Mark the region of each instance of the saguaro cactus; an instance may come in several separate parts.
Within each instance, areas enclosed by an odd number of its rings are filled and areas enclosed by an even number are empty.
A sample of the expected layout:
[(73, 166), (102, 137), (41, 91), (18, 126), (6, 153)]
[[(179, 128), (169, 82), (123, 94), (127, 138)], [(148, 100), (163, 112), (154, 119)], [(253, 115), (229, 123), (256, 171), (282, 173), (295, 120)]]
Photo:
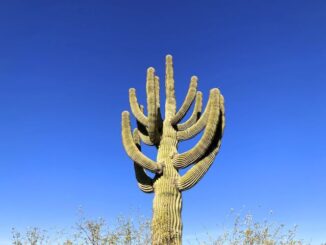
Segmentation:
[[(165, 111), (165, 119), (161, 119), (160, 104), (160, 92), (159, 79), (155, 74), (154, 68), (150, 67), (147, 71), (146, 87), (147, 97), (147, 116), (145, 115), (143, 106), (138, 104), (135, 88), (130, 88), (129, 95), (131, 110), (137, 121), (137, 127), (131, 132), (130, 120), (128, 111), (122, 112), (122, 139), (124, 147), (128, 155), (134, 162), (135, 173), (139, 188), (146, 193), (155, 193), (153, 204), (152, 235), (152, 244), (181, 244), (182, 232), (182, 223), (181, 219), (182, 199), (181, 193), (197, 184), (209, 169), (220, 148), (222, 136), (225, 124), (224, 99), (218, 88), (211, 89), (206, 108), (202, 114), (202, 93), (197, 90), (197, 77), (192, 75), (188, 92), (184, 101), (177, 112), (176, 107), (176, 102), (174, 84), (174, 75), (172, 59), (172, 55), (166, 55), (166, 64), (165, 90), (166, 94)], [(193, 148), (183, 153), (177, 153), (178, 143), (192, 138), (203, 130), (204, 131), (200, 140)], [(158, 150), (156, 162), (141, 153), (141, 141), (146, 144), (155, 146)], [(181, 122), (195, 100), (194, 110), (188, 120)], [(181, 177), (178, 170), (191, 165), (193, 166)], [(155, 178), (148, 177), (145, 170), (155, 173)]]

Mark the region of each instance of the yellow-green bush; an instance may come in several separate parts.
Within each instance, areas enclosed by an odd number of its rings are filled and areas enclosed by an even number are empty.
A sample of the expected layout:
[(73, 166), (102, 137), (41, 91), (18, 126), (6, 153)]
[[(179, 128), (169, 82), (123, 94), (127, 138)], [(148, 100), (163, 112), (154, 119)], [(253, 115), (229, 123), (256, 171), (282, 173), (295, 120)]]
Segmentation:
[[(88, 219), (82, 216), (69, 232), (59, 232), (58, 234), (50, 236), (48, 232), (39, 228), (29, 228), (23, 233), (19, 232), (13, 228), (12, 233), (12, 243), (15, 245), (47, 245), (51, 244), (76, 245), (147, 245), (151, 244), (151, 223), (149, 218), (142, 217), (132, 218), (118, 217), (114, 223), (107, 223), (103, 218), (95, 219)], [(295, 245), (310, 244), (297, 238), (296, 235), (297, 225), (292, 228), (288, 228), (283, 224), (276, 223), (269, 220), (259, 222), (254, 220), (252, 214), (248, 214), (243, 216), (238, 215), (234, 215), (234, 220), (231, 227), (225, 227), (223, 232), (214, 237), (212, 234), (207, 234), (207, 238), (198, 238), (191, 241), (184, 241), (185, 244), (204, 245)]]

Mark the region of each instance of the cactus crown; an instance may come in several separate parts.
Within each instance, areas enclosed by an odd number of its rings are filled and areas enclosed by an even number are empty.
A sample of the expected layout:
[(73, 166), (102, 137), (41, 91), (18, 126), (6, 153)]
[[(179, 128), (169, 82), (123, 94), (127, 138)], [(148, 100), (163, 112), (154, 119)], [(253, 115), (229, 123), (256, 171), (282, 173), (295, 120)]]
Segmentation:
[[(153, 192), (155, 180), (169, 172), (172, 168), (178, 173), (179, 169), (193, 165), (191, 169), (181, 177), (179, 174), (173, 176), (175, 184), (180, 191), (188, 189), (195, 185), (205, 174), (213, 162), (219, 150), (225, 124), (224, 99), (218, 88), (211, 89), (208, 102), (202, 114), (202, 93), (197, 91), (198, 77), (192, 76), (187, 94), (180, 108), (177, 111), (176, 104), (174, 81), (173, 61), (171, 55), (166, 55), (165, 87), (166, 98), (165, 105), (165, 117), (163, 121), (160, 109), (160, 86), (159, 77), (155, 75), (155, 69), (151, 67), (147, 69), (146, 85), (147, 101), (147, 115), (145, 115), (143, 106), (138, 103), (135, 88), (129, 89), (129, 98), (131, 110), (137, 122), (137, 128), (131, 131), (129, 112), (125, 110), (122, 114), (122, 138), (124, 147), (130, 158), (134, 161), (136, 177), (138, 181), (138, 186), (145, 192)], [(205, 130), (201, 138), (193, 148), (181, 154), (177, 153), (177, 148), (178, 142), (190, 139)], [(141, 142), (158, 147), (158, 154), (157, 161), (150, 159), (141, 152)], [(181, 123), (181, 121), (185, 116), (193, 103), (195, 103), (193, 111), (189, 118), (185, 121)], [(154, 179), (147, 176), (144, 168), (157, 174)]]

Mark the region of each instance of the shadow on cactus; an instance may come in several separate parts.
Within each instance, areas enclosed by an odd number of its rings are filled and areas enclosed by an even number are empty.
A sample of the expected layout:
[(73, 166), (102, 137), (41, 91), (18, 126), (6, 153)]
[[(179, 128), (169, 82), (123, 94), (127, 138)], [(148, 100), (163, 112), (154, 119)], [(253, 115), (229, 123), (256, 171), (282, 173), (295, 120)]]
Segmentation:
[[(202, 114), (202, 93), (197, 90), (197, 76), (191, 77), (189, 89), (185, 99), (181, 106), (177, 111), (176, 104), (172, 55), (166, 55), (166, 64), (165, 91), (166, 95), (165, 108), (165, 118), (161, 118), (160, 105), (160, 91), (159, 78), (155, 74), (154, 68), (148, 68), (146, 81), (147, 107), (148, 114), (144, 115), (144, 107), (138, 103), (135, 88), (130, 88), (129, 95), (131, 110), (137, 121), (137, 128), (131, 131), (129, 112), (125, 110), (122, 114), (122, 139), (124, 147), (128, 155), (134, 162), (135, 173), (139, 188), (146, 193), (154, 193), (152, 227), (152, 244), (181, 244), (182, 236), (182, 223), (181, 219), (182, 199), (181, 193), (197, 184), (211, 166), (221, 146), (221, 140), (225, 124), (224, 99), (218, 88), (211, 89), (206, 108)], [(193, 148), (183, 153), (178, 153), (178, 143), (192, 138), (204, 130), (202, 137)], [(156, 162), (141, 153), (141, 142), (147, 145), (155, 146), (158, 150)], [(189, 119), (182, 123), (180, 122), (185, 116), (193, 103), (195, 103), (194, 110)], [(183, 176), (179, 175), (179, 170), (188, 166), (192, 166)], [(149, 177), (144, 170), (149, 170), (155, 174), (154, 178)]]

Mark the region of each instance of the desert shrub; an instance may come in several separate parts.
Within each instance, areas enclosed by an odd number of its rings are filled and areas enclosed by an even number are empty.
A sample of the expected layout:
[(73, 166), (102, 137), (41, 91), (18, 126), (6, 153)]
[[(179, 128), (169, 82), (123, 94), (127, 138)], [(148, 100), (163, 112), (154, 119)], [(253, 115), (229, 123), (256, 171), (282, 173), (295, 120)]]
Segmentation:
[(81, 219), (76, 225), (74, 237), (72, 244), (89, 245), (116, 245), (120, 244), (129, 245), (145, 245), (150, 244), (150, 221), (142, 217), (135, 220), (131, 218), (128, 218), (120, 216), (112, 226), (107, 225), (106, 221), (104, 219), (100, 218), (96, 220), (90, 220), (83, 217)]
[(261, 222), (255, 220), (253, 215), (249, 214), (242, 216), (238, 214), (234, 216), (234, 221), (232, 227), (227, 229), (215, 239), (210, 238), (210, 242), (202, 244), (222, 245), (226, 244), (235, 245), (243, 244), (244, 245), (300, 245), (304, 244), (303, 240), (296, 239), (297, 224), (291, 228), (287, 228), (284, 224), (275, 223), (267, 219)]
[(45, 230), (41, 230), (40, 228), (34, 227), (30, 227), (32, 228), (28, 228), (24, 234), (21, 233), (14, 228), (12, 230), (12, 241), (13, 245), (44, 245), (49, 244), (49, 239)]
[[(148, 245), (151, 243), (150, 234), (150, 219), (141, 216), (136, 219), (119, 216), (114, 223), (108, 224), (103, 218), (93, 219), (88, 219), (83, 216), (81, 216), (77, 223), (73, 227), (71, 232), (60, 232), (60, 237), (50, 239), (47, 231), (36, 228), (29, 228), (25, 233), (21, 233), (14, 229), (12, 231), (12, 245), (50, 245), (54, 244), (73, 245)], [(309, 244), (296, 238), (296, 234), (297, 226), (288, 229), (285, 225), (273, 222), (268, 219), (261, 222), (255, 221), (253, 216), (249, 214), (243, 216), (236, 214), (231, 227), (225, 227), (223, 232), (214, 237), (208, 234), (206, 239), (198, 239), (195, 241), (185, 241), (184, 244), (215, 245), (296, 245)]]

